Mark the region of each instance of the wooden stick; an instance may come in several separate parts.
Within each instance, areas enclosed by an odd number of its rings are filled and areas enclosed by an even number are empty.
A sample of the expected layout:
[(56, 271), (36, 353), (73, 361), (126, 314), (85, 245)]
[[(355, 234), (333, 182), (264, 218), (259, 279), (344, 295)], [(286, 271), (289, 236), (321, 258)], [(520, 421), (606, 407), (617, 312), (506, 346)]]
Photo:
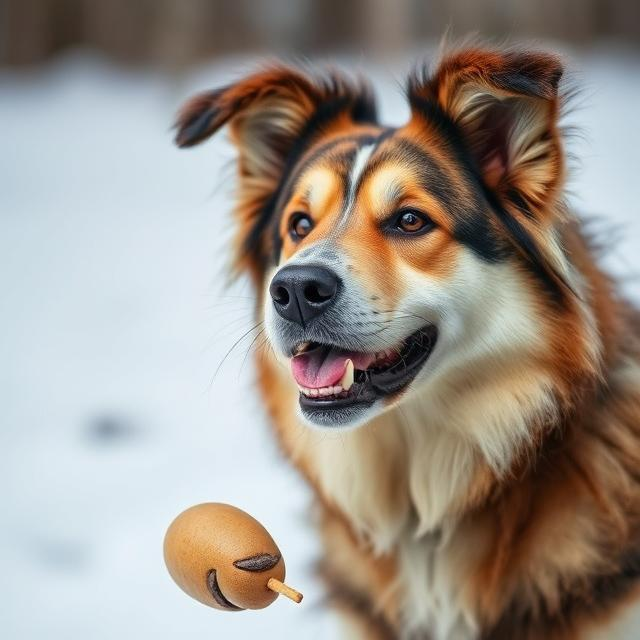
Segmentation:
[(303, 600), (303, 595), (299, 592), (278, 580), (274, 578), (270, 578), (267, 583), (267, 587), (271, 590), (287, 597), (295, 602), (299, 604)]

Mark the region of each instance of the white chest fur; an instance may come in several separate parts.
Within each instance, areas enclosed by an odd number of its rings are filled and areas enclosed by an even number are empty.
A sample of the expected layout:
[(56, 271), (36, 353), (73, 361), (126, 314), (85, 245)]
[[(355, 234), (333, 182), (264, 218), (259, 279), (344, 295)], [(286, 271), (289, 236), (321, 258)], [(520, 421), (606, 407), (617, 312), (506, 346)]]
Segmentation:
[(429, 632), (433, 640), (470, 640), (476, 636), (473, 614), (463, 603), (462, 590), (476, 546), (469, 544), (460, 531), (446, 528), (445, 515), (452, 502), (467, 492), (474, 466), (475, 454), (472, 447), (446, 429), (419, 429), (414, 432), (401, 414), (389, 412), (363, 429), (334, 436), (316, 434), (314, 445), (315, 468), (324, 493), (345, 513), (353, 526), (379, 553), (392, 552), (398, 557), (398, 571), (393, 588), (399, 600), (407, 639)]
[(461, 568), (456, 561), (456, 551), (451, 539), (441, 531), (423, 535), (419, 539), (409, 533), (398, 545), (399, 573), (398, 578), (399, 586), (402, 590), (404, 637), (408, 640), (414, 637), (421, 637), (422, 632), (427, 631), (433, 640), (471, 640), (477, 636), (477, 628), (471, 612), (464, 606), (461, 593), (464, 583), (464, 576), (458, 574)]

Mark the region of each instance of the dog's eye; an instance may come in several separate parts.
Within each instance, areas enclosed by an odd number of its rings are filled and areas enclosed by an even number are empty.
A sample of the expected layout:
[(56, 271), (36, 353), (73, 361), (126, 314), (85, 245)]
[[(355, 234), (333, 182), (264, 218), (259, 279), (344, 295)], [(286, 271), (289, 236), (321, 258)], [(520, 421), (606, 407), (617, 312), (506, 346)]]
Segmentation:
[(413, 209), (405, 209), (396, 214), (392, 225), (393, 229), (405, 234), (415, 234), (424, 233), (430, 230), (434, 227), (434, 223), (425, 215)]
[(309, 215), (297, 212), (292, 215), (289, 222), (289, 235), (295, 242), (303, 238), (309, 234), (313, 227), (313, 222)]

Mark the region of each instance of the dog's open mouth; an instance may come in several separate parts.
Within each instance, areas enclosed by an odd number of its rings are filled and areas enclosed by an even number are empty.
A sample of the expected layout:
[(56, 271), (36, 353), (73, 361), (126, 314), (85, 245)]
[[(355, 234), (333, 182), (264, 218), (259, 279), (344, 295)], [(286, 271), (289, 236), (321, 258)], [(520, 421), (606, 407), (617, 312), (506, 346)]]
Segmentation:
[(292, 372), (300, 391), (300, 404), (305, 413), (343, 409), (358, 405), (370, 405), (376, 400), (402, 391), (415, 377), (432, 352), (437, 339), (437, 328), (433, 325), (428, 325), (415, 332), (398, 345), (375, 353), (367, 353), (347, 350), (335, 345), (308, 342), (298, 345), (291, 360)]

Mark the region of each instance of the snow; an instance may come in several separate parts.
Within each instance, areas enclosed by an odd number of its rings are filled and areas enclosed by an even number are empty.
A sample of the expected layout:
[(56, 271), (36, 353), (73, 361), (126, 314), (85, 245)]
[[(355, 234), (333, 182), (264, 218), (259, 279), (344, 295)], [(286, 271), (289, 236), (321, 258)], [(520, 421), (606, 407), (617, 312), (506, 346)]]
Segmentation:
[[(156, 638), (194, 637), (331, 638), (338, 634), (338, 623), (322, 604), (322, 591), (311, 570), (319, 549), (310, 521), (308, 490), (279, 454), (253, 390), (252, 347), (253, 330), (251, 291), (245, 281), (225, 290), (233, 152), (223, 136), (187, 153), (173, 148), (169, 126), (178, 103), (195, 91), (225, 83), (250, 65), (247, 59), (221, 60), (179, 77), (146, 70), (126, 71), (79, 52), (33, 71), (0, 73), (0, 130), (2, 143), (0, 205), (0, 362), (0, 449), (4, 499), (0, 520), (0, 633), (3, 638)], [(583, 211), (604, 216), (595, 226), (618, 243), (606, 259), (609, 267), (625, 277), (625, 291), (637, 299), (640, 227), (635, 210), (640, 196), (636, 156), (640, 143), (637, 113), (640, 96), (640, 59), (628, 53), (598, 51), (576, 58), (581, 82), (587, 89), (582, 108), (571, 117), (588, 135), (571, 143), (583, 166), (572, 181), (575, 202)], [(300, 607), (281, 598), (265, 611), (227, 614), (204, 607), (182, 594), (169, 578), (162, 561), (162, 538), (167, 525), (183, 508), (202, 501), (227, 501), (248, 510), (267, 526), (286, 556), (288, 581), (306, 594)], [(395, 81), (409, 65), (403, 59), (382, 65), (359, 64), (376, 79), (386, 119), (399, 124), (407, 112)], [(219, 367), (221, 360), (239, 338), (240, 342)]]

